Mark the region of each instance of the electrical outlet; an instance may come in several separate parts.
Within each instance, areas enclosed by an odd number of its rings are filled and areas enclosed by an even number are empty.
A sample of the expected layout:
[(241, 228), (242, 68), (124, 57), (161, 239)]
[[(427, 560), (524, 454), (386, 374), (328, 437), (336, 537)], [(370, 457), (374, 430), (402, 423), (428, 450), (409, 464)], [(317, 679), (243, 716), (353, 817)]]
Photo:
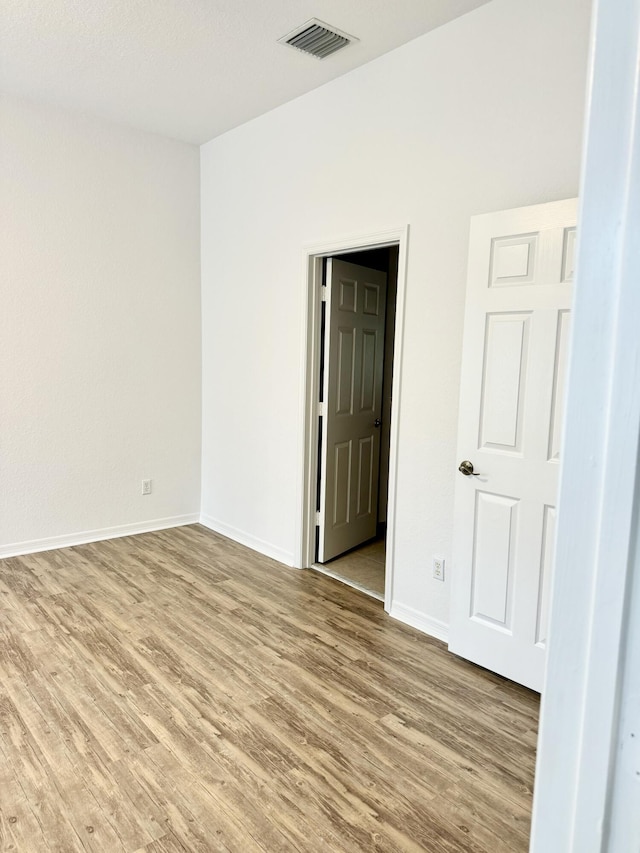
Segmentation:
[(142, 495), (147, 495), (151, 494), (152, 490), (152, 479), (142, 479), (142, 487), (141, 491)]
[(444, 558), (438, 557), (433, 557), (432, 568), (432, 572), (433, 578), (444, 582), (445, 572), (445, 562)]

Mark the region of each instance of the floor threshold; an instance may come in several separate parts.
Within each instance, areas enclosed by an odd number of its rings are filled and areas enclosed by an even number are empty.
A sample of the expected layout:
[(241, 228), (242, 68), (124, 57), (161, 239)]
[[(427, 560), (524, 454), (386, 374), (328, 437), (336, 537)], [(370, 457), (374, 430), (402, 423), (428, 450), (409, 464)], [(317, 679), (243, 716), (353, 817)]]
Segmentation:
[(310, 568), (315, 571), (337, 580), (383, 603), (384, 603), (384, 595), (368, 588), (363, 584), (357, 581), (353, 580), (338, 572), (334, 571), (322, 564), (314, 563)]

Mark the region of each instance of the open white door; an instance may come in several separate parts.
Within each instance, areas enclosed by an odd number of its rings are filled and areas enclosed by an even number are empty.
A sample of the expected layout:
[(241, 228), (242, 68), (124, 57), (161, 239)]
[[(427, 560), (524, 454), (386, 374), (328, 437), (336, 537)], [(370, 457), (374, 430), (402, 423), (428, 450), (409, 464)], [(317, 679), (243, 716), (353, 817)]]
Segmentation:
[(320, 467), (320, 506), (318, 560), (324, 562), (376, 536), (378, 493), (386, 292), (386, 274), (337, 259), (327, 259), (322, 435)]
[(449, 648), (452, 652), (540, 692), (544, 671), (552, 554), (556, 519), (556, 500), (562, 426), (566, 359), (569, 334), (577, 203), (574, 199), (473, 217), (471, 225), (458, 439), (458, 463), (469, 462), (457, 476), (455, 495), (454, 560)]

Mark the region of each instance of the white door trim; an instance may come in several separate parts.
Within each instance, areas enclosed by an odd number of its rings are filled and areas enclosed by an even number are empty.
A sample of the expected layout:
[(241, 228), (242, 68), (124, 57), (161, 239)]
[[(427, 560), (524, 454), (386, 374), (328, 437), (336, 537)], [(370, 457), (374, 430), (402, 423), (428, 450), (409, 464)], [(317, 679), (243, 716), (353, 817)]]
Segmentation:
[(637, 330), (640, 313), (640, 197), (640, 0), (595, 0), (576, 270), (575, 305), (560, 491), (549, 652), (540, 729), (531, 844), (532, 853), (623, 853), (640, 848), (639, 782), (640, 738), (637, 723), (640, 640), (635, 622), (640, 606), (640, 562), (637, 551), (640, 484), (640, 337)]
[(319, 398), (320, 318), (322, 259), (352, 251), (398, 246), (398, 271), (392, 388), (392, 412), (391, 416), (385, 581), (385, 611), (390, 611), (393, 595), (393, 574), (395, 546), (397, 472), (397, 458), (401, 396), (402, 361), (409, 225), (376, 232), (342, 237), (316, 244), (305, 246), (303, 252), (303, 275), (305, 282), (304, 323), (301, 374), (302, 391), (301, 395), (301, 472), (299, 478), (298, 505), (301, 509), (297, 532), (296, 551), (298, 568), (307, 568), (314, 562), (318, 432), (317, 403)]

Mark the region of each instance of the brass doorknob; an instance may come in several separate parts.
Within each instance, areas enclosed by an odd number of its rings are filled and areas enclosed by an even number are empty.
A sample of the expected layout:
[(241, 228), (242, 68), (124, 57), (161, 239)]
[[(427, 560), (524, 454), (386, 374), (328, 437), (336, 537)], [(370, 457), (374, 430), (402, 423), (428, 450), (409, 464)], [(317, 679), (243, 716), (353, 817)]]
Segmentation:
[(475, 473), (473, 464), (469, 460), (465, 460), (460, 463), (458, 470), (466, 476), (479, 476), (479, 474)]

